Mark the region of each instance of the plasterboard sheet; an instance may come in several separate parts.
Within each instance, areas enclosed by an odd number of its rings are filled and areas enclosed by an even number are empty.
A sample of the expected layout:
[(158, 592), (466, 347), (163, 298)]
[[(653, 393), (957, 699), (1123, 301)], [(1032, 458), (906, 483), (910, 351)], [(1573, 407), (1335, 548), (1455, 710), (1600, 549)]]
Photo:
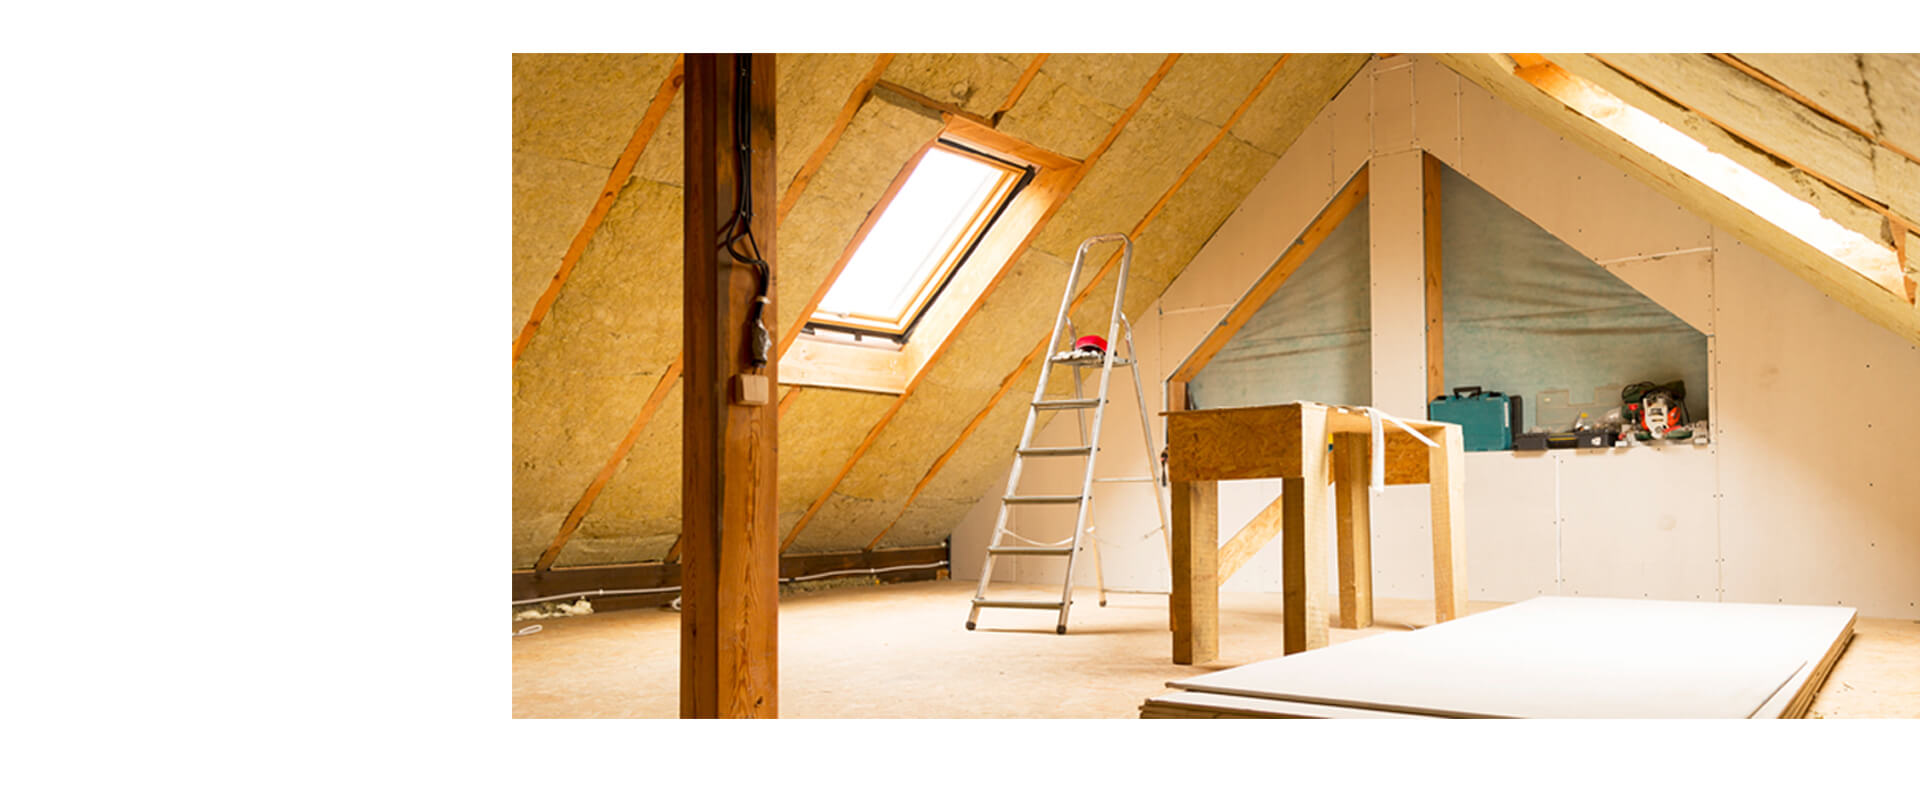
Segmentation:
[(1262, 719), (1287, 718), (1314, 719), (1423, 719), (1422, 715), (1299, 702), (1182, 691), (1149, 699), (1142, 707), (1142, 718), (1258, 718)]
[(1698, 251), (1602, 264), (1609, 272), (1695, 329), (1709, 336), (1713, 335), (1713, 280), (1711, 251)]
[(1414, 148), (1413, 93), (1414, 89), (1414, 73), (1408, 56), (1374, 61), (1371, 72), (1372, 152), (1374, 156), (1406, 151)]
[[(1913, 457), (1920, 430), (1913, 400), (1920, 391), (1920, 349), (1823, 296), (1818, 291), (1757, 252), (1726, 237), (1719, 253), (1719, 428), (1723, 569), (1725, 600), (1852, 606), (1869, 616), (1920, 619), (1920, 527), (1913, 523), (1914, 492), (1920, 485), (1920, 460)], [(1836, 412), (1809, 418), (1816, 406)]]
[(1423, 158), (1419, 152), (1410, 150), (1374, 158), (1369, 173), (1371, 319), (1370, 336), (1371, 376), (1371, 405), (1401, 417), (1424, 418), (1426, 409), (1424, 221), (1422, 191)]
[(1555, 501), (1555, 465), (1553, 455), (1506, 452), (1471, 452), (1466, 454), (1468, 578), (1471, 601), (1517, 601), (1557, 593), (1558, 538)]
[(1460, 163), (1460, 107), (1461, 77), (1429, 56), (1415, 56), (1413, 60), (1414, 100), (1413, 116), (1415, 144), (1424, 150), (1449, 163)]
[[(1371, 544), (1375, 596), (1431, 601), (1435, 595), (1432, 568), (1430, 489), (1425, 485), (1390, 485), (1380, 494), (1372, 494), (1369, 509), (1372, 532)], [(1473, 572), (1470, 554), (1466, 572), (1470, 583)], [(1471, 544), (1473, 535), (1470, 529), (1467, 540)]]
[(1356, 79), (1350, 82), (1346, 87), (1327, 107), (1323, 113), (1329, 117), (1331, 132), (1334, 176), (1350, 174), (1366, 163), (1371, 156), (1372, 144), (1371, 123), (1371, 80)]
[(1710, 226), (1657, 192), (1530, 119), (1525, 114), (1464, 80), (1461, 84), (1460, 124), (1462, 140), (1460, 160), (1449, 165), (1594, 261), (1604, 262), (1698, 249), (1710, 246)]
[[(1581, 598), (1542, 597), (1412, 632), (1384, 634), (1168, 684), (1184, 690), (1456, 717), (1577, 718), (1745, 718), (1754, 714), (1808, 663), (1819, 659), (1852, 619), (1852, 609)], [(1825, 644), (1814, 652), (1808, 646), (1808, 630), (1825, 632)]]
[(1562, 570), (1566, 595), (1716, 601), (1718, 519), (1714, 499), (1715, 455), (1709, 446), (1681, 445), (1610, 450), (1565, 450), (1552, 452), (1560, 461)]

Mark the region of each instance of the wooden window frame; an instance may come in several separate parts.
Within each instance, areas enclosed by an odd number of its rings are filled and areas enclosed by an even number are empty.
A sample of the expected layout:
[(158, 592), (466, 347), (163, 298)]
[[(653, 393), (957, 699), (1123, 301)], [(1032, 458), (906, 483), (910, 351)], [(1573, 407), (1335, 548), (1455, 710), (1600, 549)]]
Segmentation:
[[(987, 229), (1031, 178), (1036, 169), (1011, 160), (983, 153), (962, 142), (953, 141), (944, 133), (917, 153), (899, 173), (872, 215), (875, 225), (885, 216), (903, 186), (930, 152), (938, 150), (966, 158), (998, 170), (1000, 175), (987, 196), (974, 211), (932, 268), (923, 274), (898, 315), (888, 316), (856, 312), (837, 314), (817, 309), (809, 316), (808, 326), (866, 336), (876, 336), (903, 342), (909, 336), (919, 319), (956, 270), (961, 268)], [(848, 247), (843, 260), (848, 262), (865, 242), (874, 225), (862, 226)]]
[[(1005, 207), (983, 227), (961, 267), (950, 270), (909, 325), (906, 340), (871, 332), (855, 343), (832, 331), (799, 333), (780, 361), (779, 374), (782, 385), (810, 386), (901, 395), (975, 309), (1033, 237), (1040, 225), (1058, 209), (1079, 177), (1082, 162), (1016, 139), (971, 119), (947, 113), (945, 127), (914, 156), (876, 206), (882, 209), (897, 193), (923, 153), (946, 139), (999, 160), (1028, 165), (1034, 172), (1021, 189), (1003, 201)], [(836, 280), (878, 216), (876, 212), (855, 236), (827, 278), (827, 285)], [(806, 319), (813, 319), (813, 307), (804, 309)]]

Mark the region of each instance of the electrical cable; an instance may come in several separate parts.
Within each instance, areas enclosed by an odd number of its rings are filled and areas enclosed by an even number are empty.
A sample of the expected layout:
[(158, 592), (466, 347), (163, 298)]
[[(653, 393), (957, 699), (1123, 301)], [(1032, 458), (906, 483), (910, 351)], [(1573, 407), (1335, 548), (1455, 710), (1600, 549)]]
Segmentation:
[[(748, 318), (749, 361), (754, 368), (763, 367), (770, 362), (773, 344), (771, 336), (763, 321), (764, 309), (769, 303), (771, 267), (762, 257), (760, 248), (753, 234), (752, 175), (748, 163), (751, 153), (751, 53), (735, 55), (738, 72), (734, 87), (734, 135), (736, 200), (734, 215), (720, 231), (724, 238), (720, 246), (733, 260), (756, 267), (758, 287)], [(743, 252), (735, 246), (744, 238), (748, 252)]]
[[(590, 590), (551, 596), (512, 601), (513, 606), (525, 605), (580, 597), (609, 596), (679, 592), (682, 586), (674, 586), (640, 589), (608, 589)], [(949, 565), (949, 561), (944, 560), (933, 563), (834, 571), (789, 578), (780, 578), (779, 582), (783, 584), (851, 574), (876, 574), (906, 570), (935, 568)]]

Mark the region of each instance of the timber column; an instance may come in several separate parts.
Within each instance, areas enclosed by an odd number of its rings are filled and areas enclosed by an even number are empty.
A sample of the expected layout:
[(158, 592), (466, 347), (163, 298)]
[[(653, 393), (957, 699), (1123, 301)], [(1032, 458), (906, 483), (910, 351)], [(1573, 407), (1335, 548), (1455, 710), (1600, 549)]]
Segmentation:
[(769, 400), (777, 383), (770, 331), (775, 328), (773, 265), (775, 249), (774, 58), (771, 54), (688, 54), (685, 61), (684, 260), (683, 548), (682, 553), (681, 717), (777, 717), (778, 522), (776, 494), (777, 410)]

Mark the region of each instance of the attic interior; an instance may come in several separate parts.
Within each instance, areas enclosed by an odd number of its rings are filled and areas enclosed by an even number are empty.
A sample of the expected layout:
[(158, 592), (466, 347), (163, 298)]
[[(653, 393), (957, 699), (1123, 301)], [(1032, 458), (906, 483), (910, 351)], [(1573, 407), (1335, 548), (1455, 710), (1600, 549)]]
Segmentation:
[(1892, 54), (1217, 54), (663, 54), (515, 54), (512, 65), (512, 709), (515, 717), (1301, 718), (1920, 717), (1920, 527), (1911, 522), (1920, 464), (1920, 56)]

